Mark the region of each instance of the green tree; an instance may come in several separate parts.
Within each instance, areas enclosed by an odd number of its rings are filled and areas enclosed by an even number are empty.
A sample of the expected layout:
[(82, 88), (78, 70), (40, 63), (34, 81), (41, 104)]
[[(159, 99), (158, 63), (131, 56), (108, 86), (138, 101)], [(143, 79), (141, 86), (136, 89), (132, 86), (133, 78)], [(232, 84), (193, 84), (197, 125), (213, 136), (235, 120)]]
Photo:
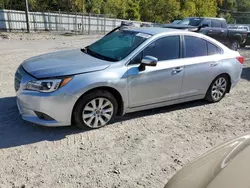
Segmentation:
[[(240, 12), (250, 12), (250, 1), (248, 0), (236, 0), (237, 4), (237, 10)], [(238, 14), (234, 14), (234, 15), (236, 18), (236, 22), (242, 24), (250, 23), (250, 14), (248, 13), (240, 13)]]
[(100, 14), (101, 12), (101, 8), (103, 1), (104, 0), (85, 0), (85, 4), (83, 5), (85, 5), (85, 9), (87, 13), (91, 13)]
[(236, 23), (236, 19), (228, 12), (224, 13), (220, 13), (219, 16), (220, 17), (225, 18), (227, 22), (227, 23), (231, 24), (235, 24)]
[(224, 17), (227, 21), (229, 23), (236, 23), (243, 24), (250, 23), (250, 14), (248, 13), (243, 13), (246, 12), (250, 12), (250, 1), (248, 0), (226, 0), (221, 4), (219, 4), (219, 15), (220, 17)]
[(7, 8), (8, 2), (8, 0), (0, 0), (0, 9), (4, 9)]
[(111, 14), (117, 17), (118, 18), (124, 19), (127, 18), (127, 11), (126, 13), (127, 7), (127, 0), (105, 0), (102, 5), (101, 12), (103, 14)]
[(176, 17), (179, 15), (180, 5), (179, 1), (175, 0), (141, 0), (140, 3), (140, 11), (141, 19), (144, 21), (149, 21), (159, 23), (164, 23), (172, 21)]
[(190, 0), (194, 2), (195, 6), (195, 16), (211, 17), (215, 17), (217, 14), (217, 1), (215, 0)]
[(184, 1), (183, 3), (182, 1), (181, 8), (181, 9), (179, 17), (180, 18), (182, 19), (188, 17), (195, 16), (196, 12), (196, 8), (195, 3), (194, 1)]
[(129, 0), (127, 5), (126, 14), (126, 19), (136, 20), (140, 20), (140, 7), (138, 1), (135, 1)]

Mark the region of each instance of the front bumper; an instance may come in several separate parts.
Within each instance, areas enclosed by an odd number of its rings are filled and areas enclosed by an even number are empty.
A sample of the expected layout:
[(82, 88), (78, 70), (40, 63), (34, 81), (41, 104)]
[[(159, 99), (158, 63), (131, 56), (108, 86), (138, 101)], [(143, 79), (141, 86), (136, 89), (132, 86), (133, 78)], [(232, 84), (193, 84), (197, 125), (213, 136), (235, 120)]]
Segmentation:
[[(19, 71), (22, 75), (21, 79), (20, 84), (17, 88), (17, 105), (20, 113), (23, 119), (30, 122), (40, 125), (47, 126), (66, 126), (71, 125), (71, 118), (74, 105), (77, 101), (78, 97), (68, 93), (63, 87), (54, 92), (50, 93), (41, 93), (36, 91), (32, 91), (24, 90), (24, 86), (28, 83), (27, 82), (36, 79), (29, 75), (24, 71)], [(51, 118), (42, 118), (41, 116), (37, 115), (38, 113), (47, 115)]]
[[(43, 93), (28, 91), (22, 91), (17, 94), (17, 105), (20, 113), (23, 119), (30, 122), (40, 125), (47, 126), (66, 126), (71, 125), (71, 117), (73, 109), (74, 104), (77, 99), (76, 97), (68, 94), (54, 95), (47, 95)], [(51, 117), (51, 119), (43, 119), (39, 117), (36, 113), (37, 112), (42, 113), (47, 115)]]

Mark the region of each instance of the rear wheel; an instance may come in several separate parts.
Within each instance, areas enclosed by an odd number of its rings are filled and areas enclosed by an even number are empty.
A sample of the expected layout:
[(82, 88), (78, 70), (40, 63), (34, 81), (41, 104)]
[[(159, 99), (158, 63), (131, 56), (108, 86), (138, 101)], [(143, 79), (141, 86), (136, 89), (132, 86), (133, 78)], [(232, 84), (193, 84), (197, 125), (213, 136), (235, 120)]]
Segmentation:
[(231, 41), (230, 45), (230, 49), (235, 50), (233, 51), (237, 51), (240, 45), (239, 41), (235, 40)]
[(115, 97), (110, 93), (106, 91), (102, 90), (97, 90), (97, 91), (89, 93), (81, 98), (77, 103), (73, 113), (75, 122), (78, 127), (83, 129), (86, 128), (96, 129), (104, 126), (111, 122), (116, 114), (118, 106)]
[(216, 77), (211, 84), (208, 90), (205, 99), (211, 102), (219, 102), (225, 95), (228, 89), (229, 85), (229, 80), (228, 76), (224, 75), (219, 75), (221, 76)]

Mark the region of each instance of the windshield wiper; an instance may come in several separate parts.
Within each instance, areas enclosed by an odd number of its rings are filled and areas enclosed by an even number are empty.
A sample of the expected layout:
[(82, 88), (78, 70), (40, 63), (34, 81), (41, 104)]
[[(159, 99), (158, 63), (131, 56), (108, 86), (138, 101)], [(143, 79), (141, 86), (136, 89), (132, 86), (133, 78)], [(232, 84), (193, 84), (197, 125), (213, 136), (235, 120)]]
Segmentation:
[(114, 62), (119, 60), (113, 58), (104, 56), (89, 49), (88, 45), (87, 47), (86, 47), (80, 50), (83, 52), (97, 58), (108, 61), (111, 61)]

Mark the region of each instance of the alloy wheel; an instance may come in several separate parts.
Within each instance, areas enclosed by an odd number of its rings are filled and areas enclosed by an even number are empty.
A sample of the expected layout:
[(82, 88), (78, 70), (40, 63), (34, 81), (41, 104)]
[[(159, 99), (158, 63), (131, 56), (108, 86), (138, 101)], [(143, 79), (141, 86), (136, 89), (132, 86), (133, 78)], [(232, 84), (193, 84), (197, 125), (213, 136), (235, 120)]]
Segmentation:
[(214, 83), (212, 87), (212, 97), (215, 101), (219, 101), (224, 95), (226, 91), (227, 87), (227, 80), (223, 77), (221, 77), (217, 79)]
[(237, 51), (237, 50), (239, 46), (237, 41), (234, 41), (231, 46), (231, 49), (235, 51)]
[(102, 97), (100, 98), (96, 98), (87, 103), (83, 109), (82, 116), (84, 122), (88, 127), (93, 128), (98, 128), (103, 126), (107, 124), (111, 119), (114, 112), (114, 109), (113, 104), (107, 99)]

